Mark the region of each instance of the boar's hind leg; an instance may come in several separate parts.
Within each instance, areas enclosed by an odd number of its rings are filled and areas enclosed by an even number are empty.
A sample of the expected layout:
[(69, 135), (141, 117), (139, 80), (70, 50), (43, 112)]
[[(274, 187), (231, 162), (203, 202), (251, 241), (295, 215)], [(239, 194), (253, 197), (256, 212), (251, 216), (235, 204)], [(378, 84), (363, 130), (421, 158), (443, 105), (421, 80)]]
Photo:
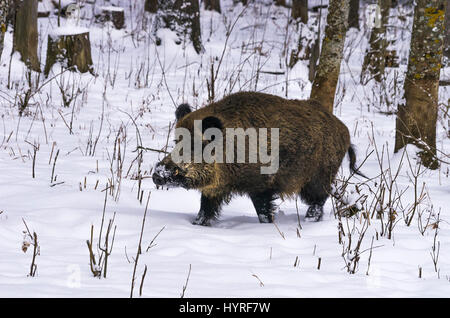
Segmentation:
[(272, 223), (274, 214), (275, 207), (273, 202), (276, 198), (274, 192), (270, 190), (257, 193), (251, 193), (250, 196), (258, 216), (260, 223)]
[(210, 197), (203, 194), (201, 196), (201, 204), (200, 209), (196, 218), (192, 224), (197, 225), (209, 226), (212, 220), (214, 220), (218, 218), (220, 212), (220, 208), (224, 200), (222, 197)]
[(323, 214), (323, 206), (329, 195), (331, 180), (329, 176), (327, 177), (321, 176), (321, 178), (314, 178), (303, 187), (300, 194), (302, 200), (309, 205), (305, 218), (309, 221), (321, 221)]

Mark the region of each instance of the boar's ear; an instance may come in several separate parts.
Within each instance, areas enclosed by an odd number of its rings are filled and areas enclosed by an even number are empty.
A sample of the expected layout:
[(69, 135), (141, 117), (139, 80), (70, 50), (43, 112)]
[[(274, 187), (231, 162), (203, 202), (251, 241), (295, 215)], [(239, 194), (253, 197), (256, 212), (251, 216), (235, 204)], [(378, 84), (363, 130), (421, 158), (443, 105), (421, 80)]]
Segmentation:
[(204, 133), (206, 129), (211, 128), (217, 128), (221, 130), (223, 128), (221, 120), (219, 118), (212, 116), (207, 116), (209, 117), (205, 117), (202, 121), (202, 133)]
[(178, 121), (184, 117), (186, 115), (192, 112), (191, 108), (189, 104), (182, 104), (178, 106), (175, 112), (176, 120)]

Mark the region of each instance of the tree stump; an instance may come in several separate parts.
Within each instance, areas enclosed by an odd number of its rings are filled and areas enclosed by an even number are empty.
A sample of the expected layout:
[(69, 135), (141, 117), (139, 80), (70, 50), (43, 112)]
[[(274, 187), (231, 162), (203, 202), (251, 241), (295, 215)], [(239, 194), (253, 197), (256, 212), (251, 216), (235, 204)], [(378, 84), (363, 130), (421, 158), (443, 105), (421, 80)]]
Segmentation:
[(102, 13), (96, 16), (96, 20), (99, 22), (104, 22), (111, 21), (116, 29), (122, 29), (125, 25), (125, 20), (124, 9), (120, 7), (110, 6), (106, 6), (104, 7), (100, 7), (101, 12)]
[(84, 28), (62, 27), (60, 28), (56, 28), (52, 34), (49, 34), (48, 39), (47, 55), (46, 64), (44, 72), (45, 76), (49, 74), (51, 67), (57, 62), (61, 63), (66, 68), (70, 68), (78, 71), (82, 73), (89, 72), (93, 75), (93, 63), (91, 53), (91, 48), (89, 36), (89, 31)]

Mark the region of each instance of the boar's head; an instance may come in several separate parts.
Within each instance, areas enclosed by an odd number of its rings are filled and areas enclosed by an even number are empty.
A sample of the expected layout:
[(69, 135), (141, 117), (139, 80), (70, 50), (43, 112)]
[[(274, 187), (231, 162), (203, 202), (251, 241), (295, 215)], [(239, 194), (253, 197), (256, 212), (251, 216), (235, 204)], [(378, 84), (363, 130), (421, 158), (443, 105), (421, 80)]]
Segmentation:
[[(194, 146), (195, 140), (194, 119), (201, 121), (201, 136), (197, 136), (201, 143), (200, 147), (202, 155), (205, 146), (212, 140), (214, 140), (214, 135), (207, 138), (203, 135), (206, 129), (211, 128), (222, 130), (222, 123), (217, 117), (211, 116), (207, 116), (203, 118), (192, 113), (190, 106), (186, 104), (182, 104), (177, 109), (175, 113), (177, 122), (176, 129), (183, 129), (188, 133), (189, 137), (184, 135), (175, 140), (176, 145), (174, 150), (159, 162), (156, 164), (152, 178), (156, 186), (177, 187), (182, 187), (188, 189), (200, 189), (211, 186), (215, 183), (217, 171), (214, 162), (204, 160), (203, 155), (200, 160), (194, 160)], [(182, 149), (177, 147), (184, 138), (189, 138), (185, 140), (186, 143), (188, 139), (188, 146)], [(191, 152), (183, 161), (178, 158), (187, 150)], [(188, 116), (191, 112), (193, 116)], [(174, 155), (177, 150), (177, 156)]]

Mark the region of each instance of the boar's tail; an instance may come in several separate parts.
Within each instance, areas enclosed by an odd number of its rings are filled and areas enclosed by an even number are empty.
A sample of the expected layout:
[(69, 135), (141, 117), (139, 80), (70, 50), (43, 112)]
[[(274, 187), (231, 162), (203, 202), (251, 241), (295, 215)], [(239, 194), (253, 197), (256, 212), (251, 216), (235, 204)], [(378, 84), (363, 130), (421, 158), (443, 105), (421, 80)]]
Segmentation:
[(369, 179), (369, 178), (365, 176), (365, 175), (358, 171), (360, 169), (355, 167), (356, 161), (356, 155), (353, 144), (349, 146), (348, 152), (350, 164), (350, 171), (354, 174), (356, 174), (363, 177), (367, 179)]

